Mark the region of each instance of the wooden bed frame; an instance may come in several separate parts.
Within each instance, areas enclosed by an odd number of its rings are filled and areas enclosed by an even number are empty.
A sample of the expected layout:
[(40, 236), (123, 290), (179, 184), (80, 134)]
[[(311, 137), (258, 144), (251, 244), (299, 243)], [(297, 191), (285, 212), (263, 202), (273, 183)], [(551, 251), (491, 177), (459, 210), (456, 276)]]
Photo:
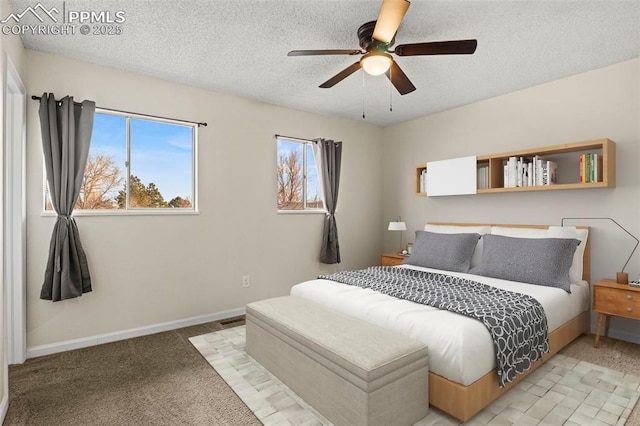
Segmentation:
[[(496, 369), (491, 371), (473, 383), (467, 386), (454, 382), (434, 373), (429, 372), (429, 403), (441, 410), (464, 422), (468, 420), (496, 399), (509, 390), (555, 354), (561, 349), (582, 334), (589, 332), (590, 318), (590, 310), (588, 309), (549, 334), (550, 352), (544, 355), (543, 359), (533, 363), (531, 369), (524, 373), (517, 376), (514, 381), (501, 388), (499, 387)], [(518, 228), (529, 228), (548, 229), (547, 225), (484, 224), (458, 223), (428, 222), (434, 225), (461, 226), (494, 226)], [(588, 235), (583, 258), (583, 279), (590, 283), (590, 239)], [(581, 229), (589, 229), (589, 227), (577, 227)]]

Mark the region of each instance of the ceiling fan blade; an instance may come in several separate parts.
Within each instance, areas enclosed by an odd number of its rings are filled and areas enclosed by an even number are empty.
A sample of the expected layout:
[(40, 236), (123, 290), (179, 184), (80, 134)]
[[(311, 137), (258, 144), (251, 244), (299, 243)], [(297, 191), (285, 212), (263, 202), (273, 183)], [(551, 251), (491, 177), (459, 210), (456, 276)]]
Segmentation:
[(360, 69), (360, 62), (358, 61), (353, 64), (337, 74), (319, 86), (321, 88), (328, 88), (332, 87), (353, 73)]
[(475, 52), (477, 45), (477, 40), (473, 39), (468, 40), (448, 41), (407, 44), (396, 46), (394, 53), (399, 56), (433, 55), (464, 54), (472, 54)]
[(358, 50), (340, 49), (336, 50), (295, 50), (288, 52), (287, 56), (300, 56), (321, 55), (351, 55), (362, 54), (362, 51)]
[(391, 65), (390, 69), (385, 73), (391, 82), (401, 95), (404, 95), (413, 91), (417, 89), (416, 88), (395, 61)]
[(374, 30), (373, 35), (373, 39), (388, 44), (392, 41), (404, 16), (410, 5), (410, 2), (406, 0), (383, 0)]

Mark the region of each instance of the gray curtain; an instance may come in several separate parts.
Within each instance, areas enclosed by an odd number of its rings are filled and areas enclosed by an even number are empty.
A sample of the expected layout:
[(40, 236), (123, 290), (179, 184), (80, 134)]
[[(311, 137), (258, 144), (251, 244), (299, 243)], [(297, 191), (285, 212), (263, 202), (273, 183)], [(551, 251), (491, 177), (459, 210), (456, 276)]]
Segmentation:
[(319, 170), (319, 177), (323, 188), (325, 207), (327, 212), (325, 218), (324, 229), (320, 257), (321, 262), (327, 264), (333, 264), (341, 262), (337, 227), (335, 217), (335, 212), (337, 204), (340, 176), (342, 146), (342, 142), (335, 142), (331, 140), (318, 139), (314, 141), (317, 145), (320, 158), (317, 162)]
[(84, 101), (80, 104), (74, 103), (73, 98), (68, 96), (57, 102), (52, 94), (44, 93), (41, 98), (39, 112), (46, 171), (52, 205), (58, 215), (53, 231), (43, 285), (41, 291), (40, 299), (56, 301), (78, 297), (92, 290), (87, 258), (81, 244), (77, 226), (72, 216), (73, 208), (79, 195), (88, 156), (95, 111), (95, 103), (91, 101)]

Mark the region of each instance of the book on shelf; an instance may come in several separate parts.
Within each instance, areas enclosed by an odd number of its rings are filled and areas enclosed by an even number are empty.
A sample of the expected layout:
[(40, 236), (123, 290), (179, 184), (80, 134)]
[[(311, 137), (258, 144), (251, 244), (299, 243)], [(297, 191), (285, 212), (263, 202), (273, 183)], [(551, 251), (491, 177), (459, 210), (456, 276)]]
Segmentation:
[(536, 186), (538, 185), (542, 185), (543, 179), (543, 164), (544, 160), (539, 156), (537, 155), (533, 158), (534, 168), (533, 166), (534, 172), (534, 181)]
[(552, 161), (547, 161), (547, 181), (545, 185), (557, 184), (558, 182), (559, 175), (558, 170), (558, 165), (556, 162)]
[(579, 155), (579, 183), (589, 183), (602, 182), (602, 155), (591, 153)]
[(603, 159), (602, 155), (595, 154), (596, 158), (596, 161), (594, 161), (594, 166), (595, 170), (594, 175), (594, 181), (597, 182), (602, 182), (603, 180), (603, 175), (602, 171), (603, 167)]
[(477, 188), (480, 189), (485, 189), (489, 188), (489, 168), (488, 164), (482, 164), (477, 167)]
[(419, 191), (420, 193), (424, 193), (426, 192), (427, 184), (427, 169), (425, 168), (426, 169), (422, 169), (420, 176), (419, 187)]
[(505, 188), (534, 186), (549, 185), (558, 183), (558, 164), (554, 161), (546, 160), (537, 155), (533, 157), (509, 157), (503, 164), (503, 180)]

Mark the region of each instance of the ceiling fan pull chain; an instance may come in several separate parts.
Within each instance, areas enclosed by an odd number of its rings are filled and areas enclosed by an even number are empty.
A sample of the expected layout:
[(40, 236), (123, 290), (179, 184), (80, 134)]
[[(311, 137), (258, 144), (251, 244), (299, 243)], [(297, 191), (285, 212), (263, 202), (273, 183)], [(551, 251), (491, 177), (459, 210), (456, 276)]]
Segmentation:
[(362, 72), (362, 114), (362, 118), (365, 119), (365, 74), (366, 73)]
[(390, 107), (389, 109), (391, 113), (393, 111), (392, 106), (392, 79), (391, 81), (392, 74), (392, 70), (390, 67), (389, 72), (389, 92)]

